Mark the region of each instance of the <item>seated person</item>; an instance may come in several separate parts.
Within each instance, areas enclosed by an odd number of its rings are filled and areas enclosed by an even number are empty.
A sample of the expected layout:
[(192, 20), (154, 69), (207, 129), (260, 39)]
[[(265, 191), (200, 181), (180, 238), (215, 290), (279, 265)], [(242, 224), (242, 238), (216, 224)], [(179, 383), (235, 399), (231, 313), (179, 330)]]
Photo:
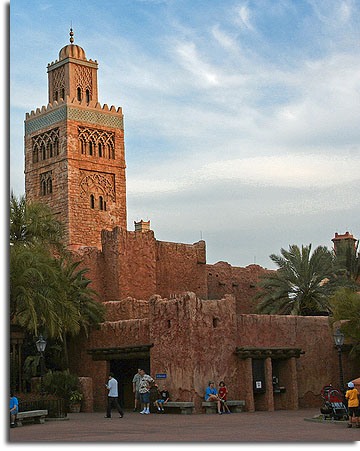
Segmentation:
[(10, 393), (10, 427), (14, 428), (15, 426), (15, 421), (18, 411), (18, 399), (12, 394), (14, 393)]
[(163, 405), (167, 403), (169, 401), (170, 395), (169, 397), (169, 392), (167, 391), (165, 386), (163, 386), (162, 391), (158, 390), (159, 400), (158, 398), (155, 402), (155, 405), (157, 408), (159, 412), (163, 413), (164, 411)]
[[(222, 403), (222, 408), (223, 413), (231, 414), (229, 413), (231, 413), (229, 408), (226, 402), (227, 398), (227, 394), (228, 392), (224, 381), (221, 381), (219, 384), (219, 392), (218, 394), (220, 399)], [(227, 409), (225, 412), (225, 408)]]
[(218, 393), (215, 387), (215, 384), (212, 380), (211, 382), (210, 380), (209, 385), (206, 390), (205, 399), (205, 401), (213, 402), (217, 402), (217, 406), (218, 414), (222, 414), (221, 409), (221, 401), (218, 395)]

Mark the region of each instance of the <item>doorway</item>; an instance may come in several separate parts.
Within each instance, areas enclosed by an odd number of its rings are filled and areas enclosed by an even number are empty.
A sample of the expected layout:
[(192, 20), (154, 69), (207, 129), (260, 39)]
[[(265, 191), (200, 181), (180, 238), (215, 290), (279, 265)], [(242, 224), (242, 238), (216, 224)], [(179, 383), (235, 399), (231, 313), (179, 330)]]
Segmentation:
[(119, 401), (121, 405), (124, 409), (132, 409), (134, 406), (134, 396), (132, 382), (134, 376), (137, 372), (138, 368), (143, 368), (146, 374), (150, 374), (150, 358), (133, 358), (131, 359), (118, 359), (110, 360), (110, 370), (114, 375), (118, 382), (118, 391)]

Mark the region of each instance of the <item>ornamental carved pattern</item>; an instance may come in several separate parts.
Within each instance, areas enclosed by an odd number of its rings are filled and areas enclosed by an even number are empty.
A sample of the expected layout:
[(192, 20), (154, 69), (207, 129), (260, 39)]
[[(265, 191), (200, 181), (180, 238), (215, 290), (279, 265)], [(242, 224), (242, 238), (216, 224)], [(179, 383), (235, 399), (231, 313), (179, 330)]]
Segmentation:
[(33, 163), (36, 163), (41, 160), (45, 160), (53, 157), (59, 154), (59, 128), (55, 128), (53, 129), (35, 136), (32, 139), (32, 143)]
[(105, 201), (110, 200), (115, 202), (115, 183), (114, 174), (110, 174), (94, 172), (80, 170), (80, 196), (84, 198), (88, 197), (91, 194), (95, 194), (102, 195)]
[(66, 67), (62, 66), (57, 69), (53, 71), (53, 91), (59, 91), (63, 88), (65, 88), (65, 68)]
[(75, 83), (78, 88), (79, 86), (84, 93), (86, 91), (84, 90), (89, 90), (90, 98), (92, 94), (92, 72), (90, 68), (85, 66), (80, 65), (76, 65), (75, 70)]
[(102, 150), (100, 156), (111, 159), (115, 159), (115, 133), (107, 131), (85, 127), (78, 126), (78, 131), (79, 145), (80, 153), (85, 154), (89, 154), (90, 142), (94, 150), (91, 150), (91, 155), (95, 155), (100, 144)]

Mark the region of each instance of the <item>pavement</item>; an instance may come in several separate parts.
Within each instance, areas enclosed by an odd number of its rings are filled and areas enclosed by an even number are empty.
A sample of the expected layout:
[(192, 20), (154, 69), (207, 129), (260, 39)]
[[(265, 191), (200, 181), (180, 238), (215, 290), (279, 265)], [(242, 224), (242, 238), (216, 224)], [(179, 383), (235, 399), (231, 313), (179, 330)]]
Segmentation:
[(346, 423), (342, 424), (334, 423), (327, 424), (304, 421), (305, 418), (311, 418), (320, 413), (318, 409), (303, 409), (296, 411), (254, 412), (233, 413), (228, 415), (204, 414), (183, 415), (179, 414), (158, 414), (142, 415), (137, 412), (125, 412), (125, 416), (121, 419), (115, 410), (111, 419), (104, 418), (104, 412), (68, 414), (69, 421), (47, 421), (43, 424), (29, 424), (9, 430), (9, 443), (27, 442), (46, 443), (115, 442), (127, 442), (131, 443), (148, 442), (174, 442), (178, 443), (185, 442), (244, 442), (248, 443), (263, 442), (349, 442), (360, 441), (360, 428), (347, 428)]

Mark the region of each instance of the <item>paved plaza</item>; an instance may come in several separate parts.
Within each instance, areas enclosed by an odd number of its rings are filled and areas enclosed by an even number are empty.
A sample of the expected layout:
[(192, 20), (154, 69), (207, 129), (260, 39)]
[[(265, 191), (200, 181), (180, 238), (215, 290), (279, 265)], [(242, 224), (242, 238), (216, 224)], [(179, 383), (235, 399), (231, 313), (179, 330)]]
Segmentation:
[(345, 424), (324, 424), (304, 421), (304, 418), (310, 418), (319, 413), (319, 409), (304, 409), (295, 411), (256, 412), (252, 413), (247, 412), (227, 415), (209, 415), (151, 414), (147, 416), (132, 412), (126, 412), (124, 418), (120, 419), (114, 410), (112, 419), (104, 419), (104, 412), (69, 414), (69, 421), (47, 421), (43, 424), (26, 425), (18, 428), (10, 429), (10, 442), (133, 442), (288, 442), (306, 442), (343, 441), (352, 442), (360, 440), (360, 429), (347, 429)]

